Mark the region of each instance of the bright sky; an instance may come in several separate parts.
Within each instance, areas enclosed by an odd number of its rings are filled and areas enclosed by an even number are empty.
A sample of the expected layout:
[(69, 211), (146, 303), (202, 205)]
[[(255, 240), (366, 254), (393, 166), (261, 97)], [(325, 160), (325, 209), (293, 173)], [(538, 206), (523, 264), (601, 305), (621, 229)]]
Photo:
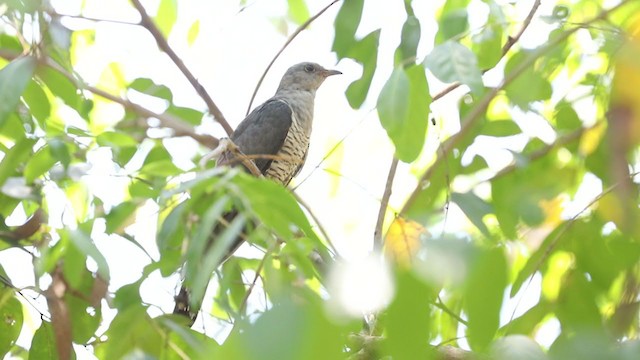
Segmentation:
[[(392, 70), (393, 52), (399, 41), (400, 30), (405, 18), (402, 2), (367, 1), (358, 34), (362, 36), (382, 26), (378, 68), (367, 100), (360, 110), (351, 110), (344, 95), (347, 86), (361, 75), (360, 66), (350, 60), (337, 63), (331, 48), (333, 37), (333, 23), (339, 4), (329, 10), (296, 38), (277, 61), (267, 76), (254, 103), (254, 107), (271, 96), (286, 68), (301, 61), (311, 61), (342, 71), (343, 75), (329, 78), (317, 93), (314, 125), (310, 151), (305, 167), (294, 183), (297, 192), (313, 210), (343, 256), (352, 259), (364, 258), (371, 248), (375, 223), (393, 148), (378, 120), (374, 108), (377, 94)], [(282, 20), (287, 12), (286, 0), (271, 1), (249, 0), (241, 12), (236, 1), (191, 0), (179, 2), (178, 20), (170, 37), (170, 44), (209, 92), (234, 128), (243, 118), (256, 83), (266, 66), (296, 26)], [(87, 82), (100, 85), (115, 80), (106, 78), (103, 71), (113, 62), (119, 63), (126, 82), (138, 77), (149, 77), (172, 88), (176, 105), (205, 109), (203, 104), (181, 74), (165, 55), (160, 53), (148, 32), (143, 28), (111, 23), (96, 23), (67, 19), (62, 23), (75, 30), (96, 28), (95, 45), (81, 52), (76, 60), (76, 69)], [(390, 203), (391, 209), (399, 209), (407, 195), (415, 186), (415, 174), (429, 162), (439, 142), (458, 127), (453, 94), (431, 106), (436, 119), (436, 126), (429, 124), (428, 143), (421, 160), (414, 167), (402, 163), (398, 170)], [(138, 279), (142, 268), (149, 261), (143, 253), (125, 240), (104, 235), (96, 230), (94, 240), (109, 262), (112, 275), (110, 291)], [(107, 206), (118, 203), (124, 195), (125, 180), (119, 177), (127, 170), (118, 170), (108, 161), (110, 153), (100, 148), (88, 156), (93, 166), (85, 181)], [(162, 279), (155, 274), (142, 287), (143, 300), (159, 307), (149, 310), (155, 315), (172, 310), (177, 278)], [(126, 0), (85, 0), (83, 16), (137, 22), (137, 13)], [(422, 21), (423, 35), (417, 58), (422, 59), (432, 48), (431, 42), (437, 29), (432, 15), (443, 1), (414, 1), (415, 13)], [(128, 229), (156, 258), (155, 225), (156, 205), (142, 207), (135, 224)], [(33, 274), (24, 274), (8, 263), (27, 264), (32, 260), (19, 251), (3, 251), (0, 260), (18, 287), (33, 284)], [(190, 140), (179, 139), (165, 143), (185, 171), (195, 166), (189, 160), (200, 149)], [(522, 42), (525, 47), (540, 44), (549, 26), (535, 20)], [(451, 206), (445, 229), (451, 232), (470, 227), (468, 221), (455, 206)], [(78, 14), (82, 0), (55, 0), (51, 3), (60, 14)], [(530, 287), (531, 294), (518, 305), (518, 315), (532, 306), (539, 296), (540, 280), (535, 278)], [(195, 20), (200, 20), (199, 37), (191, 47), (187, 42), (187, 31)], [(106, 105), (105, 123), (117, 119), (121, 111), (118, 106)], [(329, 0), (306, 0), (312, 15), (325, 6)], [(532, 0), (517, 1), (517, 14), (522, 19), (529, 10)], [(493, 160), (493, 169), (512, 160), (503, 149)], [(557, 323), (537, 339), (548, 345), (555, 337)], [(211, 123), (199, 130), (221, 137), (225, 134), (218, 125)], [(327, 152), (346, 136), (343, 146), (316, 169)], [(52, 209), (51, 220), (73, 218), (68, 209), (63, 213)], [(507, 303), (502, 322), (509, 321), (516, 299)], [(484, 11), (470, 12), (472, 23), (481, 22)], [(154, 14), (158, 1), (143, 1), (149, 13)], [(550, 13), (553, 3), (544, 1), (538, 13)], [(31, 335), (23, 332), (19, 343), (28, 347)], [(32, 331), (39, 326), (39, 318), (32, 313)], [(431, 93), (436, 94), (439, 89), (430, 77)], [(80, 358), (91, 357), (84, 349), (78, 348)], [(225, 334), (216, 329), (213, 335), (222, 338)], [(159, 105), (147, 101), (142, 104), (153, 108)], [(496, 78), (489, 76), (486, 80), (495, 84)], [(534, 126), (530, 132), (545, 131)], [(525, 119), (525, 114), (515, 114), (518, 118)], [(324, 168), (342, 175), (337, 177)]]

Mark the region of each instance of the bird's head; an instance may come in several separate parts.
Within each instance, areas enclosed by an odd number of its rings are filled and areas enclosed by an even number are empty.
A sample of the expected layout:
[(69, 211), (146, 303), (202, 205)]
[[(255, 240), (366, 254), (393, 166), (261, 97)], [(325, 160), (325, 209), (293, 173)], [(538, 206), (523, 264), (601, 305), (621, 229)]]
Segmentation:
[(339, 71), (335, 70), (328, 70), (315, 63), (309, 62), (304, 62), (292, 66), (287, 70), (282, 79), (279, 86), (278, 91), (285, 90), (300, 90), (314, 92), (319, 88), (326, 78), (332, 75), (343, 74)]

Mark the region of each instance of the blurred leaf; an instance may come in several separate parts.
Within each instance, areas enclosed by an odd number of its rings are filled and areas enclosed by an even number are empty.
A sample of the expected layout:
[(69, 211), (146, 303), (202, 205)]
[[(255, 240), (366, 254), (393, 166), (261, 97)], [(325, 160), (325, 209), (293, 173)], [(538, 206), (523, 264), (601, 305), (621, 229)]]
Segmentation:
[(289, 9), (288, 10), (288, 15), (295, 23), (299, 25), (305, 22), (310, 16), (308, 8), (304, 0), (287, 0)]
[(110, 341), (99, 344), (96, 348), (96, 354), (98, 358), (111, 359), (119, 359), (132, 352), (137, 349), (141, 350), (148, 355), (156, 357), (158, 356), (164, 343), (163, 336), (163, 332), (159, 330), (154, 320), (149, 317), (145, 308), (137, 304), (128, 307), (118, 312), (116, 316), (111, 323), (106, 333)]
[[(75, 84), (70, 80), (60, 73), (48, 67), (38, 68), (37, 75), (46, 85), (49, 90), (56, 96), (60, 98), (69, 106), (74, 109), (79, 110), (84, 105), (84, 101), (79, 93)], [(79, 114), (83, 114), (80, 110)]]
[(595, 331), (602, 330), (602, 321), (598, 307), (595, 301), (596, 296), (596, 292), (591, 282), (587, 280), (582, 273), (574, 272), (568, 275), (562, 287), (560, 295), (558, 299), (558, 307), (556, 313), (558, 318), (564, 329), (581, 332), (586, 331)]
[(468, 19), (467, 7), (469, 4), (469, 0), (447, 0), (442, 7), (438, 20), (438, 31), (436, 35), (435, 43), (440, 44), (454, 37), (457, 37), (466, 32), (469, 26)]
[(428, 304), (432, 302), (435, 296), (432, 289), (410, 272), (400, 272), (397, 277), (397, 292), (393, 301), (389, 306), (381, 321), (384, 323), (387, 333), (387, 337), (384, 346), (387, 353), (394, 359), (424, 359), (429, 358), (427, 342), (430, 338), (430, 328), (431, 318)]
[(573, 108), (571, 104), (563, 101), (556, 105), (555, 122), (557, 129), (562, 130), (574, 130), (578, 129), (582, 126), (582, 122)]
[(538, 343), (526, 336), (522, 335), (510, 335), (497, 340), (492, 344), (490, 349), (491, 359), (500, 360), (518, 359), (523, 360), (547, 360), (548, 358)]
[(385, 246), (384, 251), (388, 258), (392, 259), (398, 264), (406, 267), (410, 266), (413, 259), (421, 247), (421, 237), (428, 236), (428, 232), (421, 224), (411, 220), (406, 220), (401, 217), (397, 217), (390, 226), (385, 237)]
[(82, 228), (89, 224), (81, 224), (78, 229), (69, 232), (71, 240), (75, 246), (86, 255), (92, 258), (97, 264), (98, 269), (97, 270), (99, 276), (107, 281), (110, 279), (110, 274), (108, 264), (102, 253), (96, 247), (92, 240)]
[(451, 200), (457, 204), (467, 217), (486, 237), (490, 238), (491, 236), (490, 232), (483, 220), (484, 216), (494, 213), (492, 206), (472, 192), (462, 193), (453, 192), (451, 195)]
[(71, 161), (71, 156), (67, 147), (67, 144), (58, 138), (53, 138), (48, 141), (49, 148), (48, 146), (49, 151), (53, 158), (60, 162), (66, 169)]
[(351, 0), (342, 2), (342, 5), (335, 19), (334, 27), (335, 31), (335, 35), (332, 49), (340, 59), (348, 56), (348, 54), (356, 41), (355, 36), (356, 31), (360, 23), (364, 4), (364, 0)]
[(435, 47), (429, 55), (425, 59), (424, 64), (438, 79), (446, 83), (460, 82), (469, 86), (473, 93), (480, 94), (483, 90), (483, 82), (481, 74), (475, 54), (463, 45), (453, 41), (447, 41)]
[(14, 111), (19, 102), (21, 95), (32, 77), (37, 65), (37, 60), (30, 56), (24, 56), (14, 60), (0, 70), (0, 128), (3, 125), (10, 113)]
[(25, 138), (18, 141), (2, 159), (0, 162), (0, 188), (10, 176), (14, 175), (21, 166), (22, 162), (32, 154), (32, 148), (36, 141), (37, 140)]
[(501, 7), (492, 0), (487, 0), (486, 2), (489, 7), (489, 16), (486, 24), (480, 32), (472, 37), (472, 48), (477, 56), (480, 69), (490, 69), (494, 67), (502, 57), (502, 52), (504, 32), (504, 28), (507, 21)]
[(23, 312), (21, 303), (16, 298), (14, 295), (14, 291), (9, 289), (8, 287), (2, 286), (0, 289), (0, 357), (4, 357), (5, 355), (15, 343), (23, 327)]
[(40, 327), (36, 331), (32, 339), (31, 345), (29, 348), (29, 359), (49, 359), (54, 360), (59, 359), (57, 349), (54, 330), (50, 322), (43, 320)]
[(395, 68), (379, 94), (377, 102), (377, 110), (381, 123), (390, 137), (393, 141), (406, 125), (407, 119), (409, 102), (410, 84), (408, 76), (402, 68)]
[(158, 27), (164, 36), (168, 38), (175, 23), (177, 19), (178, 5), (176, 0), (161, 0), (158, 8), (157, 13), (154, 19)]
[(344, 358), (343, 347), (340, 329), (326, 318), (323, 310), (316, 301), (298, 304), (286, 299), (275, 305), (260, 316), (253, 324), (242, 322), (236, 325), (241, 330), (233, 332), (222, 346), (216, 358), (237, 359), (274, 359), (285, 360), (308, 359), (337, 359)]
[(200, 28), (200, 20), (198, 19), (193, 22), (189, 28), (187, 35), (187, 43), (192, 47), (199, 34)]
[(105, 232), (108, 234), (123, 232), (125, 227), (134, 223), (135, 219), (136, 211), (138, 208), (138, 204), (130, 201), (126, 201), (117, 205), (109, 211), (105, 218), (106, 220), (106, 228)]
[(24, 171), (25, 180), (29, 184), (33, 182), (37, 178), (49, 171), (57, 161), (51, 154), (47, 144), (45, 145), (37, 151), (32, 157), (26, 165)]
[(492, 340), (499, 326), (499, 320), (503, 297), (508, 278), (507, 273), (507, 262), (502, 248), (494, 248), (487, 250), (481, 250), (475, 257), (468, 270), (464, 293), (465, 307), (469, 322), (467, 332), (469, 344), (474, 351), (484, 351)]
[[(522, 73), (506, 86), (505, 90), (508, 97), (513, 103), (522, 109), (529, 109), (531, 104), (536, 101), (541, 101), (549, 99), (552, 93), (551, 83), (538, 71), (534, 65), (529, 65)], [(537, 56), (531, 51), (526, 51), (522, 50), (511, 57), (505, 66), (505, 77), (509, 78), (510, 74), (520, 67), (531, 56)]]

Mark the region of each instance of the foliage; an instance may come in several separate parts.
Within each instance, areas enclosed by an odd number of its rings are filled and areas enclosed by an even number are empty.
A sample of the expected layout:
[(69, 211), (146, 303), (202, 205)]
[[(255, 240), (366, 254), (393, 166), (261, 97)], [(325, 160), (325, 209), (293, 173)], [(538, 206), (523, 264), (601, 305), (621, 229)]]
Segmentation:
[[(516, 17), (515, 4), (495, 1), (445, 0), (436, 14), (417, 12), (418, 1), (403, 1), (405, 18), (393, 52), (379, 46), (387, 26), (359, 35), (370, 0), (339, 1), (332, 49), (339, 60), (350, 59), (362, 65), (362, 75), (344, 93), (351, 107), (360, 108), (370, 96), (376, 99), (377, 114), (398, 159), (409, 165), (417, 184), (398, 213), (387, 212), (387, 250), (394, 293), (363, 317), (344, 312), (327, 274), (340, 261), (316, 222), (288, 189), (236, 169), (179, 167), (164, 137), (187, 136), (201, 143), (200, 156), (218, 139), (192, 130), (212, 116), (224, 122), (206, 100), (208, 109), (178, 106), (173, 99), (174, 89), (142, 76), (127, 82), (115, 62), (96, 83), (85, 83), (74, 61), (90, 44), (94, 29), (73, 32), (62, 25), (56, 10), (40, 0), (12, 0), (0, 6), (0, 251), (21, 249), (33, 258), (22, 271), (34, 273), (33, 285), (18, 289), (0, 263), (0, 355), (36, 358), (70, 358), (81, 344), (99, 358), (113, 359), (121, 357), (275, 359), (391, 358), (398, 359), (448, 357), (449, 345), (496, 358), (635, 359), (639, 351), (640, 231), (637, 182), (637, 146), (640, 141), (640, 4), (627, 0), (610, 8), (611, 1), (576, 0), (561, 2), (549, 13), (539, 12), (540, 1), (531, 1), (530, 17)], [(154, 277), (174, 277), (181, 269), (194, 294), (204, 294), (212, 276), (217, 286), (211, 316), (233, 324), (229, 336), (217, 340), (189, 328), (174, 314), (160, 314), (141, 298), (141, 288)], [(97, 235), (111, 235), (148, 250), (124, 230), (151, 204), (157, 208), (156, 252), (134, 282), (116, 287), (110, 285), (112, 272)], [(111, 169), (125, 182), (124, 196), (104, 195), (86, 181), (93, 154), (108, 149)], [(161, 0), (152, 21), (126, 25), (145, 28), (165, 37), (174, 35), (178, 1)], [(434, 118), (432, 104), (444, 97), (458, 98), (454, 131), (442, 138), (426, 136), (430, 121), (453, 123), (455, 118)], [(261, 259), (235, 256), (218, 267), (229, 246), (239, 235), (264, 253)], [(304, 24), (311, 13), (304, 0), (289, 0), (287, 16), (292, 24)], [(546, 23), (546, 40), (535, 46), (521, 45), (528, 29)], [(467, 224), (459, 231), (446, 233), (449, 209), (460, 210)], [(138, 95), (161, 102), (165, 109), (156, 113), (129, 100)], [(348, 286), (379, 289), (383, 279), (362, 276)], [(536, 341), (557, 324), (558, 336), (544, 352)], [(533, 306), (518, 314), (506, 305), (526, 296), (533, 299)], [(194, 20), (184, 40), (191, 45), (201, 32), (201, 20)], [(378, 68), (378, 58), (393, 59), (393, 68), (387, 75)], [(41, 316), (40, 328), (30, 329), (32, 306)], [(205, 244), (214, 228), (224, 228), (213, 247)], [(425, 38), (423, 30), (433, 23), (439, 25), (434, 39)], [(372, 90), (374, 76), (387, 77), (379, 93)], [(251, 295), (258, 280), (264, 290), (264, 302)], [(496, 148), (512, 161), (507, 165), (495, 161)], [(116, 121), (104, 122), (114, 104), (119, 110)], [(21, 332), (30, 333), (31, 344), (16, 343)], [(239, 214), (229, 223), (223, 214), (233, 209)], [(472, 11), (486, 12), (481, 25)], [(4, 221), (22, 215), (23, 225)], [(487, 139), (498, 147), (481, 147)], [(64, 222), (45, 215), (57, 213)], [(530, 293), (537, 281), (540, 293)], [(453, 85), (437, 93), (444, 83)]]

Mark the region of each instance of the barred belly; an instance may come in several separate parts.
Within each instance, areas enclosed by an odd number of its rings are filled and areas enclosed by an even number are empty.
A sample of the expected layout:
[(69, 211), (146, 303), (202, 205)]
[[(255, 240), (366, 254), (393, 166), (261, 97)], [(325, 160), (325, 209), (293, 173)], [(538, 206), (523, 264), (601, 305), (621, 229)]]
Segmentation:
[(309, 146), (309, 138), (305, 133), (294, 115), (292, 124), (285, 139), (282, 147), (276, 155), (276, 159), (272, 161), (265, 175), (265, 176), (281, 183), (286, 186), (301, 168), (305, 160), (307, 151)]

